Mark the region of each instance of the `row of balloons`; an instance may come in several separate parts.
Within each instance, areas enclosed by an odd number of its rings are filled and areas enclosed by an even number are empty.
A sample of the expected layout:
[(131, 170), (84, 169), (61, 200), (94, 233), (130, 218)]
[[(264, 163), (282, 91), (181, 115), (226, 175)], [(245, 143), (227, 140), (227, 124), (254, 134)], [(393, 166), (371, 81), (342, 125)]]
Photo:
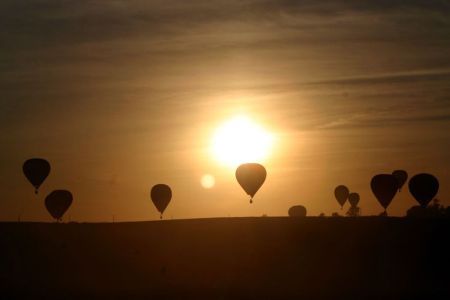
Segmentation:
[[(263, 184), (266, 178), (267, 173), (265, 169), (262, 165), (255, 163), (247, 163), (238, 167), (235, 174), (238, 182), (247, 194), (251, 197), (250, 204), (254, 196)], [(33, 158), (26, 161), (23, 165), (23, 172), (28, 181), (34, 186), (36, 195), (40, 187), (49, 175), (51, 168), (50, 164), (47, 160), (40, 158)], [(45, 199), (45, 205), (51, 216), (57, 220), (61, 220), (64, 214), (69, 208), (73, 201), (73, 197), (70, 191), (66, 190), (53, 190)], [(160, 214), (160, 219), (172, 199), (172, 189), (166, 184), (157, 184), (152, 187), (150, 194), (151, 200)]]
[[(374, 176), (371, 181), (371, 189), (377, 200), (386, 211), (396, 194), (401, 191), (401, 189), (408, 179), (408, 173), (403, 170), (396, 170), (389, 174), (379, 174)], [(439, 181), (435, 176), (426, 173), (422, 173), (414, 176), (409, 180), (408, 187), (411, 194), (422, 207), (426, 207), (436, 195), (439, 189)], [(350, 193), (348, 188), (344, 185), (340, 185), (335, 188), (334, 194), (336, 199), (341, 206), (342, 207), (345, 203), (348, 200), (352, 207), (356, 207), (359, 201), (359, 194), (355, 193)]]
[[(401, 189), (408, 179), (408, 173), (403, 170), (396, 170), (390, 174), (379, 174), (374, 176), (371, 181), (371, 189), (381, 206), (386, 210), (396, 194), (401, 191)], [(253, 163), (247, 163), (239, 166), (236, 170), (235, 175), (238, 182), (243, 189), (250, 197), (250, 203), (257, 192), (261, 187), (265, 181), (267, 174), (266, 169), (261, 164)], [(421, 206), (425, 207), (434, 198), (438, 191), (439, 185), (437, 178), (430, 174), (423, 173), (418, 174), (411, 178), (408, 184), (409, 191)], [(39, 188), (48, 176), (51, 168), (49, 162), (44, 159), (38, 158), (33, 158), (25, 162), (23, 166), (23, 171), (26, 177), (35, 188), (35, 193), (38, 193)], [(66, 190), (55, 190), (48, 195), (45, 200), (45, 204), (48, 211), (55, 219), (60, 220), (71, 204), (73, 200), (72, 194)], [(151, 188), (150, 196), (153, 203), (160, 214), (161, 218), (172, 198), (172, 189), (166, 184), (156, 184)], [(349, 189), (344, 185), (340, 185), (335, 188), (334, 194), (337, 201), (342, 207), (348, 200), (352, 208), (356, 208), (361, 198), (358, 193), (350, 193)]]

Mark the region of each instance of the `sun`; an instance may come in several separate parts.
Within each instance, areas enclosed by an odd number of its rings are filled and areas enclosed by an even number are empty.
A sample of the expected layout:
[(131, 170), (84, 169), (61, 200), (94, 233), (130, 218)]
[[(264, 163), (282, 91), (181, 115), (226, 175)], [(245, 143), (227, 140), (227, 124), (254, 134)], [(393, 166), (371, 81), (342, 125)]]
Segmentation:
[(214, 134), (211, 147), (213, 155), (219, 162), (230, 167), (236, 167), (242, 163), (251, 162), (256, 162), (263, 163), (268, 157), (272, 147), (274, 138), (272, 134), (246, 116), (239, 115), (227, 121), (218, 128)]

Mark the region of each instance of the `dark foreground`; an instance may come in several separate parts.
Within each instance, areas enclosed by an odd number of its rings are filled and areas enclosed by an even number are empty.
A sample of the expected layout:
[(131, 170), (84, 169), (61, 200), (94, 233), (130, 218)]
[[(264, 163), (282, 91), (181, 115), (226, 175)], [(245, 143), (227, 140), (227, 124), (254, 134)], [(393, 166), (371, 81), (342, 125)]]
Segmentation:
[(411, 298), (434, 299), (450, 299), (450, 220), (415, 220), (399, 218), (309, 218), (301, 219), (279, 218), (229, 218), (135, 223), (87, 224), (0, 223), (0, 298), (65, 299), (77, 298), (82, 299), (290, 299), (407, 299)]

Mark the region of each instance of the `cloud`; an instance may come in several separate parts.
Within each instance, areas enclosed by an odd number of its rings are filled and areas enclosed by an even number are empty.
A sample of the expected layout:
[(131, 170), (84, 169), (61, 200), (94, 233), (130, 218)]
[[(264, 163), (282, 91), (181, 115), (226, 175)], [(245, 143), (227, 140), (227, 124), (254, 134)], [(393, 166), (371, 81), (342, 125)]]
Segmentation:
[[(170, 103), (167, 98), (190, 99), (177, 102), (176, 110), (202, 102), (203, 97), (213, 98), (233, 91), (256, 95), (272, 95), (271, 100), (281, 103), (297, 103), (296, 95), (302, 96), (303, 101), (311, 101), (310, 107), (322, 107), (316, 111), (317, 121), (311, 121), (312, 126), (333, 127), (353, 124), (352, 117), (368, 110), (378, 110), (382, 103), (400, 101), (425, 107), (421, 102), (428, 98), (419, 83), (416, 87), (407, 86), (412, 82), (421, 83), (437, 79), (436, 97), (447, 98), (449, 93), (444, 88), (450, 68), (448, 53), (450, 49), (450, 9), (447, 1), (305, 1), (231, 1), (227, 0), (203, 1), (65, 1), (19, 1), (7, 0), (0, 3), (0, 37), (2, 41), (0, 61), (0, 85), (3, 95), (0, 101), (3, 123), (11, 122), (11, 127), (18, 123), (16, 113), (32, 117), (37, 108), (50, 115), (64, 107), (69, 111), (84, 112), (83, 106), (93, 111), (113, 111), (118, 103), (142, 102), (155, 103)], [(412, 100), (405, 100), (410, 92)]]
[(65, 1), (2, 1), (0, 13), (1, 23), (0, 35), (18, 42), (24, 46), (32, 42), (38, 47), (66, 43), (75, 43), (116, 39), (125, 37), (146, 36), (163, 39), (169, 35), (188, 34), (206, 26), (214, 28), (218, 25), (236, 23), (260, 27), (263, 31), (267, 27), (298, 31), (333, 29), (338, 32), (343, 28), (357, 24), (365, 24), (363, 28), (353, 27), (351, 32), (365, 31), (370, 24), (379, 28), (385, 23), (391, 27), (402, 26), (403, 34), (422, 34), (411, 30), (419, 24), (423, 30), (432, 26), (436, 33), (444, 29), (448, 34), (450, 8), (448, 3), (444, 1), (325, 1), (207, 1), (189, 1), (189, 4), (182, 1)]

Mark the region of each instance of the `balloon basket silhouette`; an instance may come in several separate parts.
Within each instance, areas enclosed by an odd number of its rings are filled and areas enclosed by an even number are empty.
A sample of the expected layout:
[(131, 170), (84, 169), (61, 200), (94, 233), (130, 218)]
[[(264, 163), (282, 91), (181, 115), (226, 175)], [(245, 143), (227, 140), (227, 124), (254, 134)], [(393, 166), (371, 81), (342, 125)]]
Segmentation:
[(22, 166), (22, 170), (25, 176), (35, 189), (35, 194), (38, 194), (38, 190), (50, 173), (51, 167), (48, 161), (44, 159), (38, 158), (33, 158), (26, 160)]
[(348, 188), (344, 185), (340, 185), (335, 188), (334, 193), (336, 199), (341, 207), (341, 210), (343, 210), (343, 207), (348, 199), (350, 192)]
[(421, 207), (426, 208), (427, 206), (437, 194), (439, 189), (439, 183), (438, 179), (434, 176), (430, 174), (425, 173), (421, 173), (416, 175), (411, 178), (408, 184), (409, 190), (411, 194), (416, 200), (420, 205)]
[(156, 208), (159, 213), (160, 211), (160, 220), (162, 220), (164, 211), (165, 211), (171, 200), (172, 196), (172, 191), (170, 187), (168, 185), (164, 184), (157, 184), (152, 187), (150, 195), (152, 201)]
[(265, 181), (267, 174), (266, 169), (262, 165), (255, 163), (246, 163), (241, 165), (236, 169), (235, 176), (239, 184), (250, 198), (250, 203), (253, 203), (253, 198)]

